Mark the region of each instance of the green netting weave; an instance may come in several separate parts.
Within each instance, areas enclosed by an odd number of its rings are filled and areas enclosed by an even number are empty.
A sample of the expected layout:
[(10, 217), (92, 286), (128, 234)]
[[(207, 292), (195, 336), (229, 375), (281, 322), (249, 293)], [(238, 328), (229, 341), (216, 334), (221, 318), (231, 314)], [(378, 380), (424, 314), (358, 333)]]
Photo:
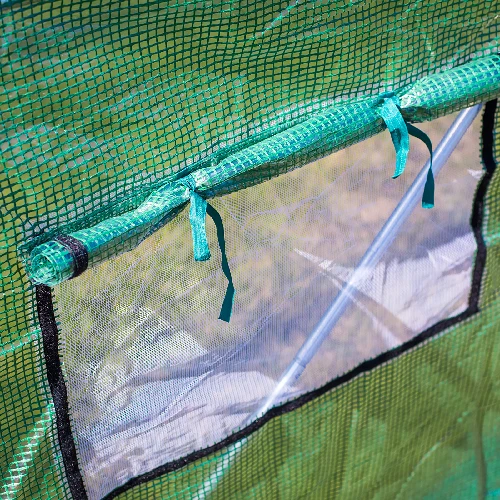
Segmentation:
[[(499, 96), (499, 5), (497, 0), (309, 1), (157, 0), (0, 0), (0, 498), (69, 499), (72, 495), (60, 438), (61, 400), (55, 400), (48, 384), (46, 351), (57, 355), (59, 345), (44, 345), (37, 313), (32, 280), (53, 285), (73, 275), (73, 261), (53, 237), (70, 233), (86, 245), (92, 266), (130, 249), (177, 214), (190, 198), (182, 179), (194, 180), (198, 192), (208, 198), (250, 187), (382, 131), (385, 127), (377, 111), (382, 93), (396, 92), (406, 122), (429, 120)], [(464, 498), (498, 496), (498, 355), (499, 225), (497, 172), (485, 198), (486, 216), (482, 230), (488, 251), (486, 271), (481, 286), (480, 313), (445, 331), (439, 338), (262, 426), (239, 462), (213, 491), (214, 498)], [(191, 498), (205, 483), (227, 450), (220, 450), (167, 475), (128, 490), (122, 498)]]

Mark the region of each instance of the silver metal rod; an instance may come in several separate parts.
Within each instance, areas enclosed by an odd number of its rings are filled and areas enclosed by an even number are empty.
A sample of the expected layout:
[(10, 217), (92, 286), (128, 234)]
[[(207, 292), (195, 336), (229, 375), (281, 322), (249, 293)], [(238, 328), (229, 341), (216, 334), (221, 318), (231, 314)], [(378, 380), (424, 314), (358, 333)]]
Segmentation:
[[(272, 392), (261, 407), (246, 420), (243, 426), (247, 425), (264, 414), (276, 404), (289, 387), (292, 387), (344, 313), (354, 296), (360, 284), (370, 277), (375, 267), (394, 240), (400, 229), (420, 202), (427, 177), (430, 160), (424, 166), (369, 247), (349, 279), (297, 353), (295, 357), (281, 376)], [(481, 108), (481, 103), (461, 112), (448, 130), (439, 144), (434, 150), (433, 159), (433, 172), (436, 177), (478, 114)], [(245, 438), (231, 445), (214, 472), (193, 498), (198, 499), (204, 499), (216, 486), (224, 472), (236, 458), (239, 452), (245, 445), (249, 438)]]

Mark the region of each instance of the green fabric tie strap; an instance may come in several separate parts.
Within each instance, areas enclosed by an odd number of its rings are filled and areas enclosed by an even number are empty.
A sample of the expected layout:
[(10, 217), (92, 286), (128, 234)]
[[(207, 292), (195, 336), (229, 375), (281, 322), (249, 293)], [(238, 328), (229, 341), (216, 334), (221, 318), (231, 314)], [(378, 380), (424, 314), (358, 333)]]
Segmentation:
[(433, 173), (432, 168), (433, 156), (433, 152), (432, 143), (429, 137), (422, 131), (408, 122), (407, 125), (408, 133), (424, 142), (428, 149), (430, 154), (430, 164), (429, 168), (422, 198), (422, 207), (428, 209), (434, 207), (434, 188), (435, 186)]
[(192, 176), (188, 175), (183, 180), (182, 184), (186, 186), (190, 192), (190, 203), (191, 203), (189, 215), (192, 233), (194, 257), (196, 261), (205, 261), (210, 259), (211, 255), (206, 234), (206, 215), (208, 214), (213, 220), (216, 226), (218, 241), (222, 256), (222, 269), (228, 281), (228, 285), (221, 309), (219, 319), (229, 323), (231, 317), (235, 291), (225, 249), (225, 241), (223, 223), (220, 214), (201, 196), (195, 190), (196, 186), (195, 181)]
[(212, 218), (216, 226), (218, 241), (221, 252), (221, 263), (222, 269), (228, 281), (228, 284), (219, 317), (222, 321), (229, 322), (231, 317), (235, 291), (226, 253), (225, 244), (224, 230), (221, 216), (217, 211), (217, 210), (207, 203), (206, 206), (208, 215)]
[(206, 234), (206, 225), (205, 225), (207, 209), (207, 201), (194, 191), (190, 191), (190, 209), (189, 216), (192, 234), (194, 259), (197, 261), (204, 261), (209, 260), (211, 256)]
[(182, 184), (186, 186), (190, 192), (190, 203), (191, 203), (189, 215), (192, 233), (194, 257), (196, 261), (205, 261), (210, 259), (211, 255), (206, 234), (206, 215), (208, 214), (213, 220), (216, 226), (218, 241), (222, 256), (222, 269), (228, 281), (228, 285), (221, 309), (219, 319), (229, 322), (231, 317), (235, 291), (225, 249), (225, 241), (223, 223), (220, 214), (201, 196), (195, 191), (196, 187), (195, 179), (189, 175), (182, 180)]
[(189, 216), (191, 228), (193, 244), (194, 261), (204, 261), (209, 260), (211, 256), (206, 234), (206, 222), (207, 204), (206, 200), (195, 191), (196, 187), (196, 181), (190, 174), (181, 180), (181, 183), (189, 190), (190, 206)]
[(400, 103), (399, 98), (394, 94), (390, 92), (380, 95), (382, 101), (382, 105), (379, 109), (379, 113), (386, 124), (390, 133), (396, 152), (396, 166), (393, 178), (396, 178), (403, 173), (405, 168), (409, 151), (409, 135), (416, 137), (425, 143), (430, 153), (430, 165), (422, 198), (422, 204), (423, 208), (432, 208), (434, 205), (434, 179), (432, 169), (432, 144), (430, 138), (422, 131), (404, 120), (400, 110)]
[(396, 166), (393, 178), (399, 177), (403, 172), (406, 165), (409, 149), (409, 136), (407, 126), (399, 108), (400, 102), (398, 97), (391, 93), (381, 95), (383, 102), (378, 112), (387, 126), (391, 136), (396, 152)]

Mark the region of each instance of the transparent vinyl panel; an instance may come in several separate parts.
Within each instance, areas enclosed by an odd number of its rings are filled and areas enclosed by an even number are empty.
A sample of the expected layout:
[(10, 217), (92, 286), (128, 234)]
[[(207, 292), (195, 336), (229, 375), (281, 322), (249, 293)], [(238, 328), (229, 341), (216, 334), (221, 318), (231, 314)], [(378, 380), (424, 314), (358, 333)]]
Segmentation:
[[(208, 262), (194, 262), (188, 209), (134, 250), (110, 260), (55, 288), (56, 309), (60, 330), (60, 352), (67, 386), (71, 420), (84, 480), (91, 499), (98, 499), (133, 477), (218, 442), (239, 428), (261, 405), (301, 345), (332, 302), (370, 244), (427, 159), (427, 149), (413, 138), (408, 165), (403, 175), (393, 180), (394, 152), (388, 131), (353, 147), (268, 182), (211, 201), (224, 220), (227, 252), (236, 290), (233, 316), (229, 324), (217, 319), (226, 287), (214, 224), (207, 218), (207, 229), (213, 257)], [(286, 388), (283, 401), (318, 387), (363, 362), (406, 341), (441, 320), (462, 313), (467, 307), (476, 245), (469, 222), (473, 196), (482, 173), (477, 142), (479, 124), (477, 119), (436, 180), (436, 207), (431, 210), (417, 208), (371, 276), (361, 285), (349, 308), (295, 386)], [(448, 117), (421, 126), (437, 144), (454, 117)]]

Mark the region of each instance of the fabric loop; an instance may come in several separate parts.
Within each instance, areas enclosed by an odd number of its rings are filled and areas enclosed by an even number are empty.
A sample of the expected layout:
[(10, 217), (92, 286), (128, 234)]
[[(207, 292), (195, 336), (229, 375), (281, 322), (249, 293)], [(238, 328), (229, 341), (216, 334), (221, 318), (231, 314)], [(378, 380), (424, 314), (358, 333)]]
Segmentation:
[(87, 250), (81, 241), (69, 235), (59, 235), (54, 238), (60, 243), (67, 249), (71, 256), (73, 260), (73, 272), (70, 279), (77, 277), (83, 273), (87, 269), (88, 265), (88, 254)]
[(432, 208), (434, 205), (434, 190), (435, 186), (432, 165), (433, 156), (432, 151), (432, 144), (430, 138), (422, 131), (404, 120), (400, 108), (400, 102), (398, 97), (392, 93), (385, 93), (380, 96), (381, 104), (379, 109), (379, 113), (387, 126), (391, 136), (396, 152), (396, 166), (393, 178), (396, 178), (403, 173), (406, 166), (409, 150), (409, 136), (411, 135), (419, 139), (425, 143), (430, 153), (430, 164), (422, 198), (422, 208)]

